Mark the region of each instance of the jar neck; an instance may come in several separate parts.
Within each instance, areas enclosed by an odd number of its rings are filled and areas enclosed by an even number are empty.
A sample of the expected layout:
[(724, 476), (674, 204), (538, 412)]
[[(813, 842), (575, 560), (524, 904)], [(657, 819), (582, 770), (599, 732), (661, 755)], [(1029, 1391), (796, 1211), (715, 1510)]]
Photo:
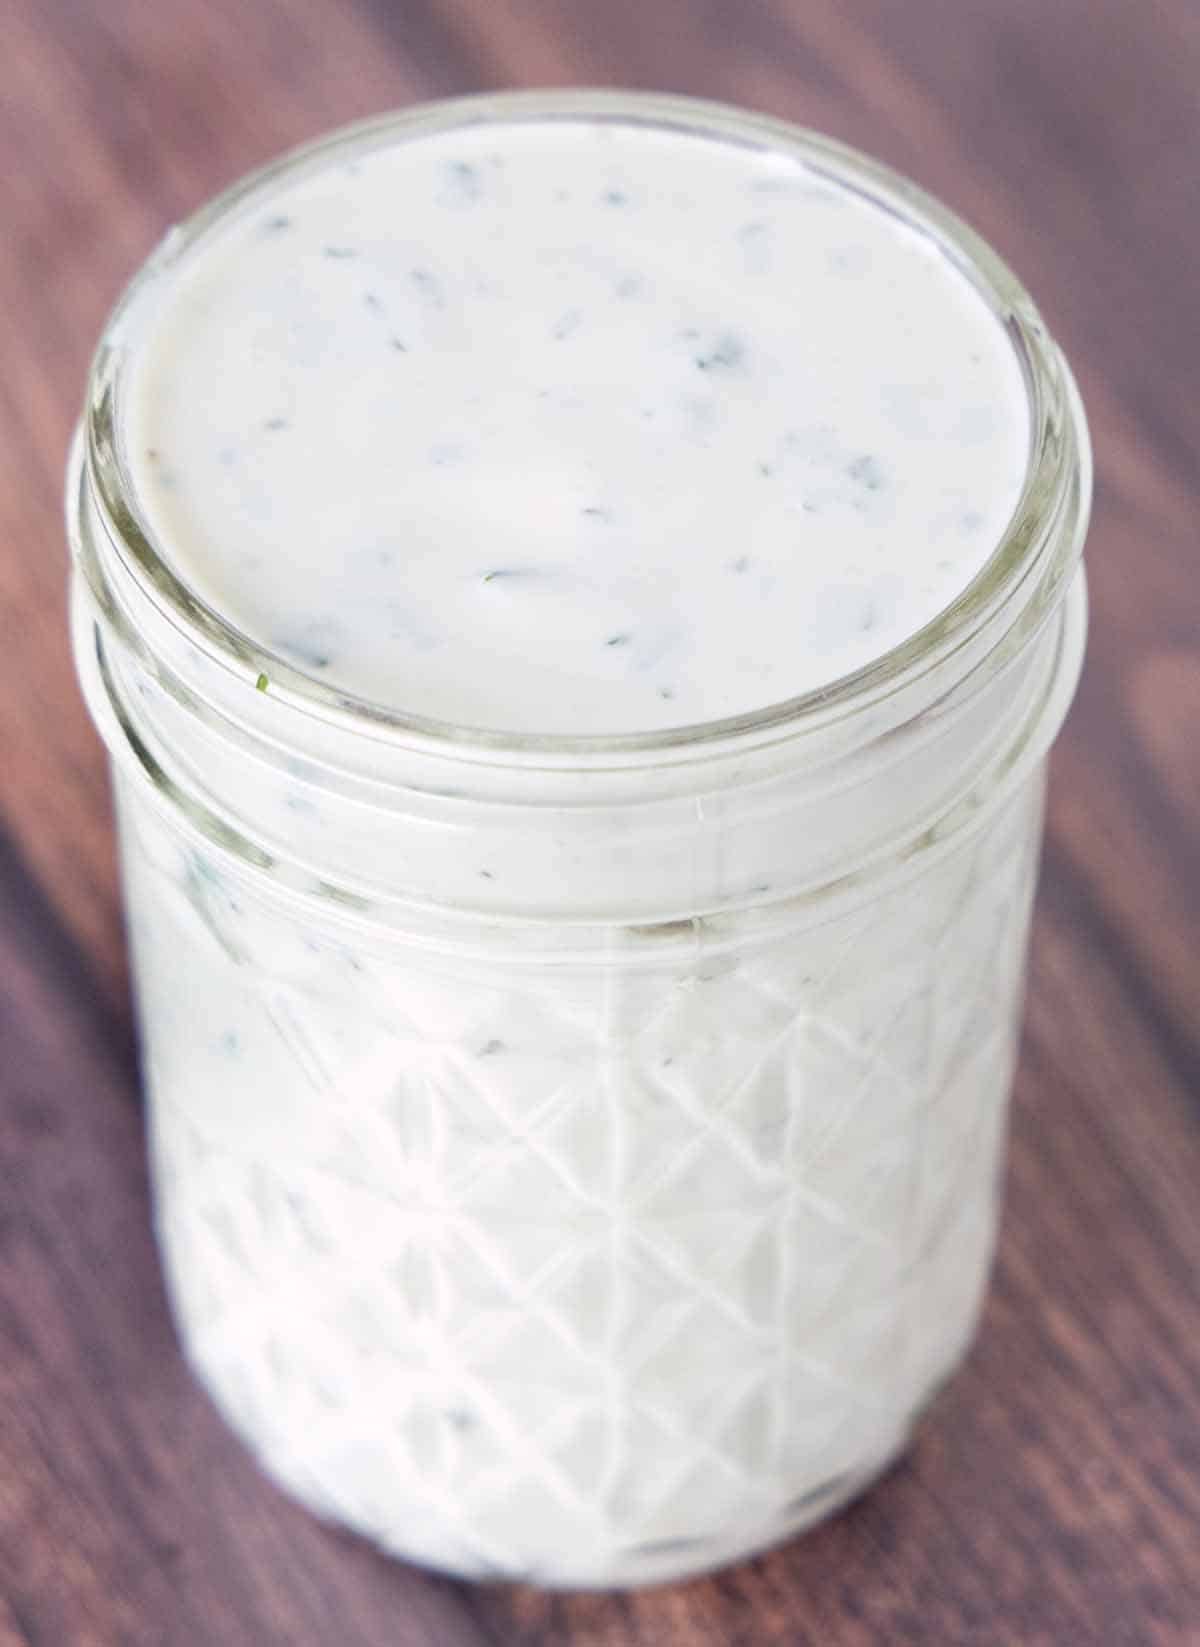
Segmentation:
[[(523, 110), (635, 109), (636, 118), (698, 124), (748, 142), (802, 150), (809, 161), (913, 223), (962, 268), (1008, 332), (1027, 381), (1032, 438), (1027, 480), (1015, 517), (982, 574), (934, 622), (855, 674), (789, 702), (709, 725), (618, 738), (507, 737), (416, 720), (344, 695), (261, 650), (179, 580), (142, 516), (123, 443), (123, 392), (144, 319), (196, 239), (262, 181), (249, 180), (168, 238), (118, 306), (96, 361), (69, 482), (68, 520), (76, 567), (75, 624), (81, 671), (94, 713), (118, 762), (129, 763), (161, 806), (250, 866), (365, 903), (527, 921), (668, 923), (811, 896), (876, 864), (900, 862), (969, 820), (1047, 748), (1068, 703), (1081, 656), (1083, 595), (1075, 579), (1091, 495), (1087, 430), (1072, 378), (1023, 289), (977, 236), (906, 182), (836, 144), (765, 119), (686, 100), (593, 93), (546, 93), (520, 99)], [(449, 105), (405, 120), (483, 119), (474, 107)], [(331, 147), (352, 147), (364, 133), (331, 138)]]
[(323, 891), (374, 915), (424, 910), (469, 919), (666, 927), (749, 907), (778, 912), (871, 875), (902, 872), (918, 853), (944, 849), (1003, 799), (1045, 753), (1069, 704), (1082, 659), (1085, 606), (1081, 576), (1064, 599), (1074, 556), (1056, 579), (1039, 585), (1000, 634), (973, 633), (946, 658), (893, 692), (806, 725), (633, 761), (551, 765), (426, 747), (370, 725), (355, 727), (254, 687), (169, 618), (116, 552), (80, 450), (76, 452), (70, 510), (76, 559), (75, 640), (89, 704), (114, 756), (186, 830), (197, 832), (255, 872), (271, 874), (303, 893)]

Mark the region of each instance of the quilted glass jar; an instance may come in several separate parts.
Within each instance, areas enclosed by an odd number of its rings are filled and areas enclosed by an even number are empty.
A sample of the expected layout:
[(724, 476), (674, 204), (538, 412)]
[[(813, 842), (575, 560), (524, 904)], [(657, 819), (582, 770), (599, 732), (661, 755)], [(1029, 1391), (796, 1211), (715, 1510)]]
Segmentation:
[(123, 451), (123, 370), (148, 294), (169, 281), (204, 219), (171, 237), (121, 304), (98, 355), (69, 480), (74, 635), (81, 680), (112, 760), (147, 1091), (157, 1229), (186, 1356), (217, 1403), (273, 1476), (306, 1504), (403, 1556), (469, 1576), (588, 1586), (636, 1585), (708, 1569), (790, 1536), (853, 1496), (901, 1452), (915, 1420), (970, 1343), (989, 1266), (1041, 822), (1042, 768), (1078, 678), (1085, 622), (1080, 552), (1091, 486), (1086, 431), (1069, 373), (1022, 290), (975, 236), (871, 164), (812, 138), (819, 162), (910, 215), (953, 253), (1006, 326), (1025, 372), (1034, 440), (1021, 507), (985, 571), (936, 622), (850, 677), (769, 710), (658, 735), (502, 737), (405, 718), (349, 699), (259, 648), (176, 578), (145, 529)]

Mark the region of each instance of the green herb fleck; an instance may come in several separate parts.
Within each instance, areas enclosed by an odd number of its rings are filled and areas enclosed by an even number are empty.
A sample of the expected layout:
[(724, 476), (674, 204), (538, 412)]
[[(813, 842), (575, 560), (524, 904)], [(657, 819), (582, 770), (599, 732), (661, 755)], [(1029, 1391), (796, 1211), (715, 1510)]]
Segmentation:
[(878, 460), (872, 454), (865, 454), (851, 461), (847, 472), (854, 481), (869, 491), (875, 492), (883, 489), (885, 482), (884, 472)]
[(431, 306), (439, 309), (445, 307), (445, 300), (440, 280), (429, 270), (422, 267), (414, 267), (409, 272), (409, 281), (423, 299)]
[(449, 180), (452, 196), (464, 204), (472, 204), (478, 201), (483, 191), (481, 181), (477, 169), (466, 161), (454, 161), (449, 168)]
[(257, 677), (256, 682), (256, 690), (260, 692), (266, 692), (269, 685), (269, 676), (264, 672), (260, 672)]
[(716, 340), (708, 354), (698, 355), (695, 360), (696, 367), (703, 371), (735, 368), (743, 362), (745, 353), (744, 347), (740, 340), (731, 334), (724, 334)]
[(583, 320), (582, 312), (577, 309), (571, 309), (563, 313), (551, 328), (551, 336), (554, 341), (563, 341), (577, 331)]

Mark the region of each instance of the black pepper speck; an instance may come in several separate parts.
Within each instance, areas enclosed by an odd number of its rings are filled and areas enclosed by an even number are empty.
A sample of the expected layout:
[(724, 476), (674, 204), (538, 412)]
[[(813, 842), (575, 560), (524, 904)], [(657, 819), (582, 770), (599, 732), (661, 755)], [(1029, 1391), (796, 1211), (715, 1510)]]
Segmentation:
[(289, 651), (307, 667), (317, 670), (326, 670), (332, 662), (332, 650), (329, 642), (334, 636), (333, 626), (319, 622), (308, 625), (300, 635), (287, 637), (282, 650)]

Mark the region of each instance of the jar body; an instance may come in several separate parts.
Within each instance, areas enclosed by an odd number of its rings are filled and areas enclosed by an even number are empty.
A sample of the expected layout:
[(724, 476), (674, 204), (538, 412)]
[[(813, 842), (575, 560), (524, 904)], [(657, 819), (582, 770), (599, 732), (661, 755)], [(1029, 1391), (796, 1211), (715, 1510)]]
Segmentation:
[(988, 1268), (1041, 814), (1041, 763), (967, 836), (763, 939), (733, 923), (713, 945), (646, 932), (605, 959), (505, 958), (503, 934), (476, 955), (448, 955), (298, 902), (175, 825), (146, 784), (118, 778), (123, 866), (146, 1062), (158, 1230), (188, 1359), (229, 1419), (275, 1477), (309, 1505), (405, 1556), (466, 1575), (584, 1586), (636, 1585), (710, 1568), (790, 1535), (849, 1498), (899, 1453), (917, 1414), (969, 1345)]
[(1015, 348), (1029, 399), (1029, 470), (1013, 516), (983, 569), (939, 615), (862, 667), (800, 696), (717, 721), (607, 736), (502, 732), (422, 718), (347, 694), (310, 662), (272, 652), (187, 582), (143, 510), (130, 457), (129, 370), (157, 305), (210, 227), (261, 198), (292, 168), (388, 138), (390, 120), (339, 135), (246, 183), (166, 239), (114, 313), (95, 363), (67, 486), (76, 658), (90, 708), (111, 752), (147, 1087), (157, 1225), (181, 1339), (195, 1371), (269, 1471), (304, 1502), (399, 1554), (467, 1576), (586, 1586), (635, 1585), (707, 1570), (795, 1533), (851, 1497), (901, 1451), (915, 1418), (970, 1343), (990, 1260), (1048, 749), (1066, 711), (1082, 659), (1085, 596), (1077, 568), (1091, 495), (1087, 431), (1070, 373), (1019, 283), (961, 223), (870, 160), (767, 119), (682, 100), (582, 91), (444, 105), (400, 125), (594, 113), (799, 151), (815, 176), (869, 195), (967, 272)]

